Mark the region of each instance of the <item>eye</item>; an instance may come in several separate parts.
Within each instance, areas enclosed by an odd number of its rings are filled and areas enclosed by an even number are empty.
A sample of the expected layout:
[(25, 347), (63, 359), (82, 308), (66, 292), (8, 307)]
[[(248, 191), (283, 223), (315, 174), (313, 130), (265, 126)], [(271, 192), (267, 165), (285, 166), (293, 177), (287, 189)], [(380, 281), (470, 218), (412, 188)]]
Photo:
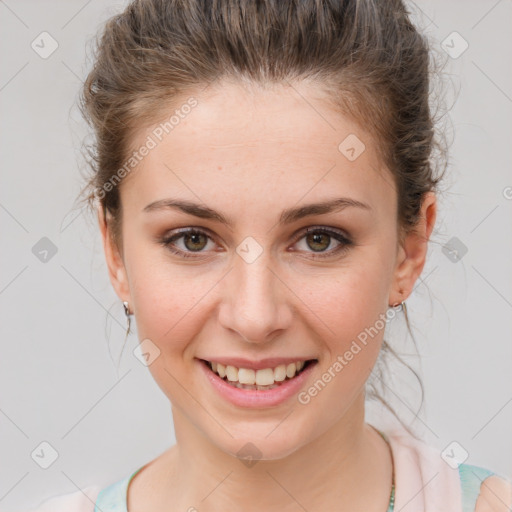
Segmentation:
[[(332, 257), (348, 250), (354, 244), (348, 237), (341, 232), (331, 228), (319, 227), (310, 227), (296, 238), (295, 244), (303, 240), (307, 248), (298, 250), (311, 253), (314, 259)], [(160, 243), (174, 254), (184, 258), (196, 257), (200, 257), (202, 253), (210, 252), (216, 245), (209, 233), (200, 228), (185, 228), (161, 239)], [(209, 241), (213, 246), (208, 247)]]
[[(313, 258), (323, 258), (337, 255), (348, 250), (353, 243), (348, 237), (341, 232), (323, 227), (311, 227), (306, 230), (306, 232), (302, 232), (300, 237), (296, 240), (300, 241), (304, 240), (306, 248), (306, 252), (313, 252)], [(307, 251), (308, 247), (313, 251)], [(334, 249), (331, 248), (334, 244)]]
[[(215, 245), (211, 237), (205, 231), (195, 228), (187, 228), (166, 237), (161, 240), (161, 243), (173, 253), (183, 257), (194, 257), (194, 253), (206, 252), (204, 250), (208, 245), (209, 239)], [(182, 238), (182, 248), (175, 248), (178, 244), (174, 243)]]

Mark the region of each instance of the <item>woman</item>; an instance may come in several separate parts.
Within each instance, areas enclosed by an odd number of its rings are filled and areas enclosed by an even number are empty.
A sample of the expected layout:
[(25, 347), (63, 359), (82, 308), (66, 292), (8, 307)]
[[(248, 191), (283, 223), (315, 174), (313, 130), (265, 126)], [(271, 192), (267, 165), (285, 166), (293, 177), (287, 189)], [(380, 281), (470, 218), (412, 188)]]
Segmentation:
[(383, 339), (387, 319), (407, 312), (405, 304), (425, 264), (428, 242), (436, 221), (436, 188), (443, 175), (435, 175), (431, 159), (435, 129), (429, 106), (429, 48), (400, 1), (285, 2), (237, 0), (202, 1), (134, 0), (105, 26), (93, 68), (83, 88), (82, 111), (95, 130), (97, 143), (88, 200), (96, 207), (111, 283), (124, 305), (128, 321), (135, 316), (143, 360), (172, 405), (177, 444), (152, 461), (106, 488), (93, 487), (48, 501), (38, 510), (123, 511), (215, 510), (458, 511), (506, 511), (512, 503), (511, 484), (488, 469), (447, 460), (404, 428), (378, 429), (364, 421), (370, 374), (381, 351), (392, 350)]

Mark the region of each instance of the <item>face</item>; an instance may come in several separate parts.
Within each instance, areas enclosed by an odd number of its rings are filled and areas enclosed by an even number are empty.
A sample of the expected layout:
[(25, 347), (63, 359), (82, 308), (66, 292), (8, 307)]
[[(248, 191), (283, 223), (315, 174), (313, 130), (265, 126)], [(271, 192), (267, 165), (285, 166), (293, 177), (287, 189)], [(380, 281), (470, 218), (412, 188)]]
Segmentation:
[[(284, 457), (359, 413), (355, 408), (381, 347), (388, 305), (405, 299), (422, 269), (426, 247), (423, 238), (408, 238), (405, 246), (398, 244), (397, 198), (391, 175), (378, 159), (375, 142), (363, 127), (332, 109), (313, 85), (298, 84), (292, 89), (281, 86), (265, 90), (225, 84), (194, 95), (198, 103), (158, 142), (158, 122), (137, 134), (133, 147), (141, 147), (150, 135), (157, 143), (120, 185), (122, 208), (122, 258), (109, 245), (108, 230), (102, 229), (111, 280), (120, 298), (128, 301), (135, 316), (139, 338), (152, 355), (149, 369), (182, 422), (225, 452), (235, 454), (250, 441), (270, 460)], [(277, 375), (295, 361), (311, 361), (295, 377), (277, 381), (275, 389), (246, 390), (234, 387), (208, 369), (202, 359), (245, 369), (238, 373), (241, 380), (259, 375), (260, 382)], [(434, 217), (429, 213), (426, 227), (427, 237)], [(180, 202), (182, 207), (165, 204)]]

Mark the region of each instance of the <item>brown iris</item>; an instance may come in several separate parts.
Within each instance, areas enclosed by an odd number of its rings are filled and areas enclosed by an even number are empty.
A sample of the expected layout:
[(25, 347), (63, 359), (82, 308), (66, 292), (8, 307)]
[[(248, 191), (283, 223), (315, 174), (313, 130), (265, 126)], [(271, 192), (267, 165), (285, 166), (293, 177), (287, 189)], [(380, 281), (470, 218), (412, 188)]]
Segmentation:
[[(329, 247), (330, 240), (330, 236), (324, 233), (309, 233), (306, 238), (309, 246), (313, 249), (315, 249), (315, 247), (321, 251), (323, 251)], [(319, 247), (325, 242), (326, 242), (325, 247)]]
[[(183, 235), (184, 239), (184, 244), (188, 250), (193, 251), (200, 251), (206, 246), (208, 237), (201, 233), (188, 233)], [(190, 244), (187, 242), (189, 241), (193, 242)], [(204, 241), (204, 243), (201, 242)]]

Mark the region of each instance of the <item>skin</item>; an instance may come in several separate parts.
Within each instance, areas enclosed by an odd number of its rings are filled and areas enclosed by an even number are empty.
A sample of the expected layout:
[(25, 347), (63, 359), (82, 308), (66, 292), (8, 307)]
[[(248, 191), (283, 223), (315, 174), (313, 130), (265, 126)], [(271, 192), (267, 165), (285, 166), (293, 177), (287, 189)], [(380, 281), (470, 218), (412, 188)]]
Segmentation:
[(490, 476), (483, 481), (480, 487), (480, 493), (475, 505), (475, 512), (509, 512), (512, 505), (512, 483), (498, 476)]
[[(136, 318), (139, 340), (149, 338), (161, 352), (148, 369), (171, 403), (177, 444), (150, 463), (132, 480), (128, 493), (129, 510), (183, 510), (222, 511), (235, 509), (247, 511), (274, 510), (286, 511), (323, 510), (382, 512), (388, 509), (393, 463), (388, 445), (372, 427), (364, 422), (364, 386), (381, 348), (383, 329), (305, 406), (294, 397), (278, 406), (260, 409), (237, 408), (217, 394), (199, 372), (195, 357), (237, 356), (255, 359), (280, 356), (315, 357), (319, 361), (304, 390), (317, 380), (366, 328), (374, 325), (380, 314), (408, 297), (423, 268), (436, 213), (436, 198), (432, 192), (424, 197), (419, 225), (399, 244), (397, 218), (397, 195), (390, 173), (376, 155), (377, 143), (362, 126), (331, 108), (316, 84), (279, 85), (265, 90), (226, 82), (193, 94), (199, 103), (121, 183), (122, 221), (122, 246), (117, 250), (100, 210), (98, 216), (111, 283), (120, 299), (128, 302)], [(277, 224), (283, 209), (345, 196), (369, 204), (372, 210), (349, 207), (344, 210), (302, 218), (289, 225)], [(176, 210), (141, 212), (148, 203), (170, 197), (190, 200), (206, 205), (233, 220), (232, 230), (215, 220), (198, 218)], [(175, 229), (194, 226), (209, 230), (212, 237), (193, 242), (182, 237), (173, 246), (187, 252), (196, 243), (201, 251), (188, 258), (174, 255), (159, 240)], [(334, 252), (341, 244), (333, 237), (323, 238), (318, 246), (302, 232), (307, 228), (321, 226), (345, 232), (354, 243), (338, 253)], [(349, 161), (337, 148), (349, 134), (356, 134), (367, 148), (355, 161)], [(250, 235), (264, 250), (250, 265), (235, 252), (238, 245)], [(250, 441), (263, 453), (255, 465), (248, 467), (237, 458), (237, 452)], [(154, 127), (142, 128), (134, 139), (134, 147), (140, 146)]]

